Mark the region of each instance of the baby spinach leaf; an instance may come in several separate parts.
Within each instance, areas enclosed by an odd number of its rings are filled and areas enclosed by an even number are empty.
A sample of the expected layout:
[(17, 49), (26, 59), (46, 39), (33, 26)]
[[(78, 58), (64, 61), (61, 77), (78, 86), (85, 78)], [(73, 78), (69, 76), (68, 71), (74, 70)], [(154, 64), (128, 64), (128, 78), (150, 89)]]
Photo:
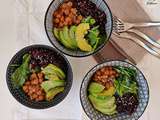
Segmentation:
[(100, 38), (99, 37), (100, 32), (98, 28), (99, 28), (99, 26), (95, 26), (97, 27), (93, 27), (90, 31), (89, 29), (89, 34), (87, 36), (89, 40), (90, 45), (95, 49), (97, 48), (99, 41)]
[(26, 54), (23, 56), (23, 60), (22, 63), (14, 72), (11, 76), (11, 78), (15, 87), (21, 87), (24, 83), (27, 78), (27, 77), (30, 72), (29, 65), (30, 57), (32, 57), (28, 54)]

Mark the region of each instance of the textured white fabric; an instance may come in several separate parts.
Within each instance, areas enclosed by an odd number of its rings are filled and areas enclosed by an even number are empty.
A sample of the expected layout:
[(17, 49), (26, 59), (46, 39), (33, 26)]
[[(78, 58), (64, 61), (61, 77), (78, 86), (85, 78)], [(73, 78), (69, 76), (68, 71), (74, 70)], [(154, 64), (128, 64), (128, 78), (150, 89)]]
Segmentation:
[[(44, 19), (45, 13), (51, 1), (52, 0), (16, 0), (14, 4), (15, 6), (15, 12), (16, 34), (17, 44), (19, 44), (23, 47), (28, 45), (37, 44), (42, 44), (51, 45), (46, 35), (44, 28)], [(82, 64), (82, 65), (79, 65), (81, 60), (77, 61), (77, 59), (73, 60), (75, 59), (70, 60), (74, 73), (73, 85), (67, 97), (61, 103), (54, 107), (44, 110), (35, 110), (27, 108), (22, 106), (20, 107), (23, 112), (16, 112), (18, 117), (15, 117), (15, 120), (19, 120), (24, 119), (20, 117), (23, 116), (23, 113), (28, 112), (27, 119), (36, 120), (49, 120), (47, 119), (55, 120), (59, 120), (63, 119), (70, 120), (77, 120), (81, 119), (81, 109), (79, 97), (79, 90), (81, 82), (85, 73), (89, 70), (90, 66), (94, 65), (95, 63), (92, 57), (87, 58), (89, 59), (82, 59)], [(84, 64), (83, 66), (83, 63), (85, 63), (88, 61), (93, 61), (86, 65)], [(85, 68), (87, 67), (88, 69), (83, 70), (84, 66)]]
[[(59, 103), (63, 105), (61, 105), (51, 109), (42, 111), (34, 110), (25, 107), (18, 103), (10, 93), (7, 87), (6, 82), (5, 74), (6, 72), (6, 68), (12, 56), (19, 50), (25, 46), (34, 43), (41, 43), (45, 44), (50, 45), (44, 31), (43, 24), (44, 11), (45, 11), (51, 0), (19, 0), (18, 2), (15, 0), (0, 0), (0, 42), (1, 40), (0, 49), (0, 86), (1, 84), (0, 91), (0, 107), (1, 105), (0, 112), (0, 119), (3, 120), (47, 120), (49, 117), (49, 120), (59, 120), (64, 118), (68, 120), (72, 119), (74, 120), (81, 119), (81, 107), (79, 99), (79, 90), (81, 82), (86, 72), (97, 63), (90, 57), (85, 58), (81, 59), (70, 58), (68, 57), (73, 69), (74, 73), (74, 81), (72, 89), (69, 95), (73, 100), (66, 98), (65, 102)], [(159, 120), (160, 107), (160, 95), (156, 93), (160, 92), (159, 81), (159, 76), (160, 60), (148, 54), (147, 53), (138, 65), (138, 66), (142, 71), (146, 77), (148, 81), (150, 89), (150, 101), (146, 111), (143, 115), (140, 120)], [(27, 16), (28, 12), (26, 12), (28, 8), (29, 4), (32, 5), (33, 1), (39, 2), (34, 8), (37, 12), (39, 9), (43, 11), (43, 14), (39, 13), (40, 24), (37, 22), (30, 22), (30, 26), (32, 29), (32, 25), (37, 26), (34, 31), (32, 30), (33, 33), (30, 32), (27, 21), (30, 19)], [(138, 0), (139, 4), (143, 6), (145, 10), (150, 16), (154, 20), (160, 20), (160, 15), (159, 11), (160, 0), (153, 0), (155, 1), (159, 1), (157, 5), (146, 5), (146, 0)], [(57, 114), (57, 110), (60, 108), (64, 108), (61, 114)], [(87, 118), (83, 116), (82, 120), (87, 120)], [(34, 33), (36, 35), (29, 35), (29, 33), (32, 34)], [(33, 10), (31, 6), (30, 7), (30, 11)], [(67, 105), (67, 108), (63, 107)], [(119, 1), (124, 1), (122, 0), (116, 0)], [(107, 1), (113, 1), (109, 0)]]

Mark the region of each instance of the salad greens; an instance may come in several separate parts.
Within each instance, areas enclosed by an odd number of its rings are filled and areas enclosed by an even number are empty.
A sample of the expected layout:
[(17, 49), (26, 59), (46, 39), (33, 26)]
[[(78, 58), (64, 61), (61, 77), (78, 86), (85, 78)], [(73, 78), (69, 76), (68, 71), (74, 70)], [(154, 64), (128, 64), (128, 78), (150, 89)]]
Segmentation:
[(23, 86), (24, 83), (27, 78), (28, 74), (30, 73), (29, 64), (31, 57), (29, 54), (25, 54), (23, 57), (23, 59), (22, 63), (15, 71), (12, 75), (11, 78), (15, 87), (19, 87)]
[(99, 28), (99, 26), (95, 26), (97, 27), (93, 27), (90, 31), (89, 29), (89, 34), (87, 36), (89, 39), (88, 40), (91, 45), (92, 47), (93, 45), (93, 49), (96, 49), (98, 45), (100, 37), (99, 36), (100, 32), (98, 28)]
[(123, 96), (123, 94), (128, 93), (132, 93), (137, 95), (138, 89), (138, 85), (136, 81), (136, 78), (137, 74), (136, 70), (133, 70), (135, 69), (124, 67), (118, 66), (116, 67), (115, 68), (118, 73), (119, 73), (119, 77), (114, 81), (114, 84), (116, 88), (118, 95)]

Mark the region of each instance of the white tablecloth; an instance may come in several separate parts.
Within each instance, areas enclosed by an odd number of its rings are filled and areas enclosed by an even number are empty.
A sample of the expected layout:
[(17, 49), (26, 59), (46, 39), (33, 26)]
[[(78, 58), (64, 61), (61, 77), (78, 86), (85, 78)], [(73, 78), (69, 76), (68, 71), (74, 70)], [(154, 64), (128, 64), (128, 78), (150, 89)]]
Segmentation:
[[(81, 117), (83, 112), (80, 104), (79, 95), (79, 91), (81, 82), (86, 72), (96, 64), (92, 57), (89, 57), (81, 59), (72, 58), (68, 57), (71, 64), (74, 72), (74, 76), (73, 85), (71, 90), (69, 94), (63, 102), (56, 106), (49, 109), (43, 110), (35, 110), (27, 108), (18, 103), (11, 95), (8, 90), (5, 80), (5, 73), (7, 65), (13, 55), (19, 50), (25, 46), (33, 44), (42, 44), (51, 45), (48, 40), (45, 33), (44, 28), (44, 23), (43, 25), (45, 11), (49, 4), (51, 0), (8, 0), (4, 1), (0, 0), (0, 42), (1, 40), (0, 49), (0, 86), (1, 84), (0, 91), (0, 116), (0, 120), (48, 120), (46, 119), (55, 120), (59, 120), (63, 119), (70, 120), (76, 120), (85, 119)], [(159, 76), (160, 60), (149, 55), (146, 55), (142, 61), (137, 65), (144, 73), (148, 81), (150, 89), (150, 100), (149, 105), (146, 111), (140, 120), (158, 120), (160, 111), (160, 96), (157, 91), (160, 91), (159, 82)], [(142, 6), (144, 6), (145, 10), (152, 16), (154, 20), (160, 20), (160, 13), (159, 15), (160, 8), (159, 4), (157, 5), (146, 5), (146, 0), (138, 0)]]

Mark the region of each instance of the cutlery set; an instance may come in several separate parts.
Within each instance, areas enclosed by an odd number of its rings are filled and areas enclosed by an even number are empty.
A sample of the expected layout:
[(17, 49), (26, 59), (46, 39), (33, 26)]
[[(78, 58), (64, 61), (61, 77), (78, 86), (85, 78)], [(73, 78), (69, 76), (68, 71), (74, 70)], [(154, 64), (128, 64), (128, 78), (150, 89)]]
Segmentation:
[[(155, 57), (160, 58), (160, 43), (158, 43), (158, 42), (154, 40), (149, 36), (137, 29), (135, 28), (140, 28), (144, 27), (142, 28), (153, 27), (160, 27), (160, 22), (141, 23), (132, 23), (124, 22), (124, 21), (120, 19), (115, 16), (113, 16), (113, 34), (118, 37), (121, 38), (123, 38), (131, 40), (147, 51), (152, 55), (157, 56)], [(143, 41), (140, 39), (137, 38), (139, 37), (143, 39)], [(137, 35), (135, 36), (131, 35), (133, 34)], [(148, 44), (144, 43), (147, 42)], [(153, 48), (158, 48), (156, 49)], [(149, 44), (151, 45), (148, 45)]]

